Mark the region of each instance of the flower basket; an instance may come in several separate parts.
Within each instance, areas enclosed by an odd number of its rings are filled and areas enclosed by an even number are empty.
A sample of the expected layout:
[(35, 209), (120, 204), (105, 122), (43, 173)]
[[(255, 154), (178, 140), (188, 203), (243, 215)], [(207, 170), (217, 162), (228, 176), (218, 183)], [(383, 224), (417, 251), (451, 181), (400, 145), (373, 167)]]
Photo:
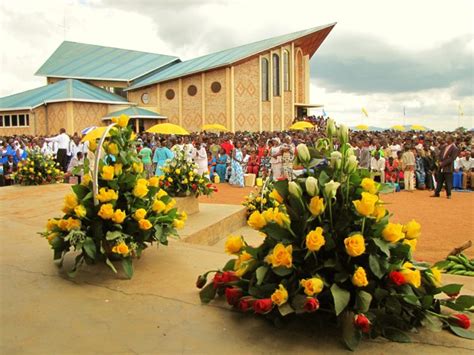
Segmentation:
[(18, 163), (18, 171), (13, 175), (16, 182), (22, 185), (44, 185), (62, 182), (64, 178), (64, 174), (60, 169), (59, 163), (54, 160), (52, 156), (44, 155), (37, 149), (28, 150), (28, 158)]
[[(78, 168), (84, 172), (82, 183), (72, 185), (72, 192), (65, 197), (64, 214), (61, 218), (54, 218), (47, 221), (46, 231), (41, 233), (49, 242), (54, 253), (54, 259), (58, 261), (60, 266), (67, 253), (73, 250), (78, 252), (73, 269), (68, 274), (73, 277), (81, 264), (106, 263), (114, 272), (118, 272), (111, 260), (120, 260), (125, 273), (130, 279), (133, 274), (132, 259), (140, 257), (144, 249), (154, 243), (167, 245), (168, 236), (177, 235), (177, 229), (183, 227), (186, 214), (177, 212), (176, 203), (159, 185), (159, 178), (155, 177), (145, 179), (143, 165), (138, 157), (127, 115), (115, 119), (102, 136), (98, 145), (93, 141), (90, 145), (94, 159), (93, 170), (89, 167), (91, 160), (85, 159), (83, 166)], [(102, 148), (106, 150), (102, 155)]]
[[(262, 234), (262, 244), (257, 247), (249, 246), (241, 236), (229, 236), (224, 249), (233, 256), (220, 270), (207, 272), (197, 278), (202, 303), (211, 302), (215, 297), (224, 295), (231, 306), (245, 313), (257, 313), (281, 325), (291, 316), (298, 317), (306, 314), (305, 319), (317, 321), (323, 317), (326, 323), (340, 326), (342, 338), (349, 349), (355, 349), (363, 337), (374, 338), (381, 336), (393, 341), (410, 342), (409, 332), (421, 326), (436, 330), (447, 328), (459, 336), (473, 339), (473, 333), (466, 330), (469, 326), (469, 318), (463, 314), (447, 315), (441, 313), (441, 306), (447, 306), (459, 312), (474, 308), (474, 296), (462, 296), (455, 298), (462, 286), (458, 284), (442, 285), (440, 270), (425, 263), (416, 262), (412, 255), (421, 233), (421, 226), (413, 220), (403, 225), (389, 222), (390, 216), (378, 193), (385, 188), (369, 179), (364, 171), (356, 169), (358, 164), (351, 147), (347, 143), (347, 127), (341, 126), (338, 131), (339, 151), (333, 151), (333, 136), (336, 130), (334, 123), (328, 119), (327, 137), (317, 143), (318, 150), (310, 150), (304, 145), (299, 145), (297, 163), (303, 165), (308, 173), (291, 182), (279, 181), (274, 183), (272, 192), (263, 191), (262, 196), (272, 195), (281, 201), (277, 207), (269, 206), (261, 211), (255, 208), (247, 223)], [(206, 285), (210, 272), (215, 273), (211, 282)]]

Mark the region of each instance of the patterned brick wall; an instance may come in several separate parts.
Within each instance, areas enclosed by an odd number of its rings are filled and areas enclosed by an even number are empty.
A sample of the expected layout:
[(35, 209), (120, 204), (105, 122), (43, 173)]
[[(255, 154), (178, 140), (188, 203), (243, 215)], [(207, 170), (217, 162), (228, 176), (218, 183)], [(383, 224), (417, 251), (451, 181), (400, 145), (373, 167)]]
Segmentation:
[(281, 103), (281, 97), (277, 96), (276, 96), (274, 97), (273, 98), (273, 128), (276, 132), (277, 131), (281, 130)]
[[(154, 85), (146, 87), (131, 91), (128, 92), (128, 101), (136, 104), (141, 107), (157, 107), (157, 85)], [(145, 104), (142, 100), (142, 95), (144, 94), (147, 93), (149, 102)]]
[[(182, 122), (183, 126), (187, 129), (191, 131), (199, 131), (202, 125), (202, 108), (201, 104), (202, 92), (202, 85), (201, 74), (197, 74), (186, 78), (183, 78), (182, 82), (183, 112), (183, 118)], [(198, 89), (194, 96), (189, 95), (188, 88), (193, 85)]]
[(269, 101), (265, 101), (263, 102), (262, 103), (262, 129), (265, 131), (269, 131), (271, 128), (270, 106), (270, 102)]
[[(102, 120), (101, 120), (108, 112), (108, 104), (90, 103), (74, 102), (73, 106), (74, 128), (75, 132), (79, 132), (86, 127), (103, 125)], [(73, 133), (72, 131), (67, 133)]]
[[(208, 123), (217, 123), (222, 125), (227, 126), (226, 107), (226, 73), (225, 69), (217, 69), (205, 73), (205, 115), (206, 113), (205, 122)], [(217, 93), (212, 92), (211, 85), (215, 81), (219, 82), (221, 86), (221, 90)]]
[(285, 125), (284, 129), (288, 128), (291, 124), (294, 118), (293, 115), (293, 111), (291, 107), (292, 102), (291, 97), (292, 93), (290, 91), (286, 91), (285, 93), (284, 91), (284, 125)]
[[(178, 98), (179, 94), (178, 89), (178, 80), (174, 80), (172, 81), (160, 84), (160, 113), (168, 117), (168, 122), (175, 124), (179, 124), (179, 103)], [(170, 100), (165, 96), (168, 89), (173, 89), (175, 94), (174, 99)]]
[[(58, 134), (60, 129), (68, 127), (66, 122), (67, 114), (66, 108), (67, 102), (62, 102), (60, 103), (52, 103), (47, 105), (46, 112), (47, 126), (48, 128), (46, 134), (51, 135)], [(69, 135), (75, 132), (67, 132)]]
[(260, 88), (259, 77), (259, 58), (257, 57), (234, 67), (234, 94), (235, 116), (235, 126), (237, 130), (259, 131), (259, 92)]

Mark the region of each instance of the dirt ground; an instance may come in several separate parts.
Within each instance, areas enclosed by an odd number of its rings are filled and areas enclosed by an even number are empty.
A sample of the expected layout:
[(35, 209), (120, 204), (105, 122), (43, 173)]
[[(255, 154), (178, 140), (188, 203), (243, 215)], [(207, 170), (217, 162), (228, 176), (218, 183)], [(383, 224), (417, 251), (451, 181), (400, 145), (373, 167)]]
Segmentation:
[[(422, 235), (419, 241), (415, 255), (416, 259), (433, 262), (444, 259), (451, 250), (469, 240), (474, 241), (474, 193), (462, 192), (454, 192), (451, 200), (447, 200), (443, 193), (440, 198), (430, 198), (431, 192), (425, 191), (416, 191), (412, 193), (406, 192), (383, 194), (382, 199), (387, 203), (387, 209), (393, 214), (392, 221), (404, 223), (412, 219), (417, 220), (422, 226)], [(208, 203), (240, 204), (246, 195), (254, 189), (250, 188), (238, 188), (225, 184), (219, 184), (217, 193), (210, 197), (201, 197), (199, 202)], [(469, 258), (474, 258), (474, 246), (464, 252)]]

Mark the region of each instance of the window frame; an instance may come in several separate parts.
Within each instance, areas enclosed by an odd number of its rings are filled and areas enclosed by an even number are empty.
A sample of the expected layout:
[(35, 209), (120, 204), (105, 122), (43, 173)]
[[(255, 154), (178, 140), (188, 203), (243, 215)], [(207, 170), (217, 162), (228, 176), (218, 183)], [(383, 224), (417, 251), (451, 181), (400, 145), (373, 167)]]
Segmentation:
[(286, 91), (291, 91), (290, 80), (290, 74), (291, 76), (290, 69), (290, 57), (289, 52), (286, 48), (283, 51), (283, 90)]
[(280, 76), (281, 72), (280, 67), (280, 57), (277, 53), (273, 53), (272, 56), (272, 93), (273, 97), (277, 97), (281, 96), (281, 87)]
[(269, 83), (269, 61), (267, 58), (263, 57), (261, 59), (261, 97), (262, 101), (268, 101), (270, 100), (270, 96), (269, 91), (270, 90)]

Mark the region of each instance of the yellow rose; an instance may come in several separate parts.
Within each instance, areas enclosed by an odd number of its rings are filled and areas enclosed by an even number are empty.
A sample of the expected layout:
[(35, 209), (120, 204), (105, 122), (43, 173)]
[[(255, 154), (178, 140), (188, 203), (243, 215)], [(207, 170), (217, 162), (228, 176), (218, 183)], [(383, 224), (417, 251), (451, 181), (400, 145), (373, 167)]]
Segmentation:
[(34, 171), (34, 169), (33, 168), (29, 168), (29, 170), (32, 174)]
[(357, 200), (353, 201), (353, 203), (356, 209), (359, 214), (366, 217), (370, 216), (374, 213), (375, 207), (375, 205), (378, 199), (378, 196), (371, 194), (367, 192), (362, 192), (362, 196), (361, 200)]
[(348, 237), (344, 239), (345, 248), (347, 254), (353, 257), (356, 257), (362, 255), (365, 251), (365, 241), (363, 235), (359, 234), (355, 234), (353, 235)]
[(403, 227), (403, 231), (405, 234), (405, 238), (410, 239), (410, 240), (418, 238), (421, 234), (421, 226), (418, 222), (413, 219), (409, 222)]
[(103, 180), (109, 180), (107, 181), (113, 180), (115, 171), (114, 166), (103, 166), (101, 176)]
[(272, 222), (274, 222), (281, 226), (283, 226), (290, 223), (289, 216), (282, 212), (280, 212), (278, 208), (269, 208), (262, 213), (262, 215), (265, 219), (267, 223)]
[(120, 243), (116, 245), (112, 248), (112, 252), (118, 254), (120, 254), (124, 256), (128, 254), (129, 254), (129, 249), (127, 245), (123, 242), (120, 242)]
[(242, 237), (241, 236), (229, 235), (225, 243), (225, 252), (229, 254), (235, 254), (239, 253), (244, 246), (244, 242)]
[(65, 196), (65, 204), (63, 210), (66, 214), (67, 213), (73, 210), (79, 203), (77, 199), (77, 196), (73, 193), (72, 193)]
[(176, 218), (173, 222), (173, 226), (177, 229), (181, 229), (183, 228), (185, 223), (184, 222), (184, 221), (177, 219)]
[(406, 244), (410, 246), (411, 250), (411, 252), (415, 252), (416, 250), (417, 243), (417, 239), (408, 240), (410, 239), (404, 239), (403, 244)]
[(58, 226), (61, 230), (65, 231), (67, 230), (69, 225), (68, 220), (62, 219), (58, 221)]
[(322, 236), (323, 230), (321, 227), (318, 227), (314, 230), (309, 232), (306, 237), (306, 245), (307, 249), (314, 252), (315, 251), (319, 251), (321, 247), (325, 245), (325, 239), (323, 235)]
[(67, 221), (67, 226), (66, 228), (68, 231), (73, 230), (79, 230), (81, 227), (81, 221), (77, 219), (71, 218), (70, 216)]
[(153, 211), (159, 213), (163, 212), (166, 208), (166, 207), (165, 203), (160, 200), (156, 200), (153, 202), (152, 209)]
[(186, 212), (184, 211), (180, 213), (179, 218), (180, 220), (184, 222), (185, 221), (186, 221), (188, 217)]
[(271, 193), (270, 192), (269, 197), (275, 200), (279, 203), (283, 203), (284, 199), (283, 198), (278, 192), (276, 189), (273, 189)]
[(321, 198), (317, 196), (311, 198), (310, 203), (308, 207), (312, 215), (316, 217), (317, 216), (318, 216), (324, 211), (325, 207), (323, 198)]
[(82, 205), (79, 205), (74, 208), (74, 210), (75, 214), (80, 218), (84, 218), (86, 216), (87, 212), (86, 208)]
[(145, 218), (147, 213), (146, 209), (140, 208), (136, 210), (133, 216), (134, 219), (138, 221), (139, 221)]
[(145, 184), (136, 184), (133, 190), (133, 195), (140, 198), (144, 198), (148, 193), (149, 190)]
[(127, 127), (129, 121), (129, 117), (127, 115), (123, 114), (118, 117), (114, 117), (112, 120), (112, 122), (116, 123), (119, 126), (123, 128)]
[(440, 287), (442, 284), (442, 276), (441, 272), (438, 268), (434, 267), (430, 269), (431, 271), (431, 279), (433, 283), (436, 287)]
[(113, 143), (110, 143), (107, 147), (107, 149), (108, 153), (113, 155), (116, 156), (119, 154), (119, 150), (117, 144)]
[(385, 227), (382, 232), (382, 236), (386, 241), (391, 243), (395, 243), (404, 238), (403, 227), (401, 224), (397, 224), (389, 222)]
[(367, 192), (371, 194), (376, 194), (377, 190), (378, 190), (377, 185), (373, 179), (368, 178), (364, 178), (362, 181), (360, 186)]
[(114, 164), (114, 172), (116, 176), (118, 176), (122, 174), (123, 166), (121, 163), (118, 163)]
[(147, 186), (149, 185), (149, 181), (148, 180), (143, 178), (139, 178), (139, 180), (138, 178), (136, 182), (137, 186), (138, 184)]
[(126, 217), (126, 216), (125, 212), (120, 209), (116, 209), (114, 213), (112, 219), (112, 221), (119, 224), (123, 223), (123, 222)]
[(98, 213), (99, 217), (100, 217), (105, 220), (111, 219), (112, 218), (114, 214), (114, 210), (112, 204), (109, 203), (101, 205), (100, 209)]
[(252, 256), (248, 252), (244, 251), (238, 256), (238, 258), (235, 262), (234, 266), (234, 270), (237, 276), (239, 277), (243, 276), (246, 272), (249, 266), (249, 261), (253, 260)]
[(100, 202), (105, 203), (103, 202), (108, 202), (112, 200), (117, 200), (118, 198), (118, 193), (112, 189), (104, 188), (100, 188), (99, 193), (96, 197)]
[(52, 245), (53, 241), (60, 235), (58, 233), (54, 232), (55, 233), (50, 233), (47, 237), (47, 239), (50, 245)]
[(381, 220), (385, 216), (387, 212), (383, 205), (379, 203), (375, 205), (374, 211), (371, 216), (375, 218), (377, 222)]
[(149, 220), (147, 219), (143, 219), (139, 221), (138, 222), (139, 228), (143, 230), (149, 230), (153, 226)]
[(48, 219), (46, 226), (46, 228), (48, 231), (52, 231), (54, 228), (58, 226), (58, 220), (54, 219)]
[(256, 230), (259, 230), (263, 228), (267, 224), (266, 220), (259, 211), (254, 211), (249, 217), (248, 221), (247, 222), (249, 226)]
[(288, 293), (285, 287), (281, 284), (280, 284), (278, 290), (277, 288), (271, 296), (271, 298), (272, 302), (277, 305), (280, 306), (287, 302), (288, 298)]
[(417, 288), (421, 286), (421, 274), (419, 270), (414, 269), (414, 267), (411, 263), (407, 262), (403, 264), (403, 266), (401, 272), (405, 278), (406, 281), (412, 285)]
[(172, 183), (173, 181), (174, 180), (170, 177), (168, 177), (167, 181), (168, 179), (168, 182)]
[(188, 182), (187, 178), (184, 178), (182, 181), (183, 184), (187, 184)]
[(160, 199), (165, 196), (169, 194), (165, 191), (166, 190), (161, 189), (157, 192), (156, 197), (158, 199)]
[(165, 209), (165, 213), (167, 213), (174, 208), (176, 204), (176, 200), (175, 199), (171, 199), (169, 203), (167, 204)]
[(158, 187), (159, 183), (159, 178), (155, 176), (151, 177), (150, 177), (148, 181), (149, 185), (150, 186), (154, 187)]
[(352, 277), (352, 282), (354, 286), (359, 287), (364, 287), (368, 285), (368, 282), (366, 273), (364, 268), (362, 267), (358, 267), (354, 273)]
[(319, 278), (315, 277), (308, 279), (303, 279), (300, 281), (300, 285), (304, 288), (304, 293), (308, 296), (315, 296), (313, 295), (318, 294), (323, 290), (324, 286), (324, 285), (323, 281)]
[(279, 242), (274, 248), (271, 254), (267, 255), (265, 261), (275, 267), (283, 266), (287, 268), (292, 268), (292, 245), (286, 246)]
[(178, 167), (175, 171), (176, 174), (179, 175), (180, 175), (181, 171)]
[(92, 179), (90, 174), (86, 174), (82, 177), (81, 181), (81, 185), (86, 186), (88, 186)]
[(132, 166), (135, 173), (142, 173), (143, 171), (143, 163), (139, 162), (140, 163), (133, 163)]

